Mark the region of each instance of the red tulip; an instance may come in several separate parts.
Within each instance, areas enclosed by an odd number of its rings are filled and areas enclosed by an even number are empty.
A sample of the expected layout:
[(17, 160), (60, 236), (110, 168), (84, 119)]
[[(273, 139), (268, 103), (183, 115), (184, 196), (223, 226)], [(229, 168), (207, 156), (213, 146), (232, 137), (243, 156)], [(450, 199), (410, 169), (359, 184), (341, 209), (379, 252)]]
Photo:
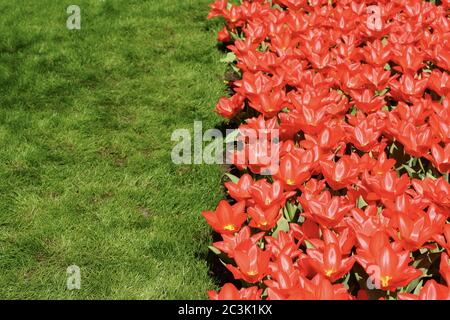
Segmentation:
[(438, 144), (434, 144), (431, 148), (431, 152), (432, 156), (431, 159), (436, 168), (442, 173), (446, 173), (450, 171), (450, 144), (446, 144), (445, 148), (443, 148)]
[(232, 181), (225, 182), (225, 186), (227, 189), (231, 197), (237, 201), (243, 201), (247, 200), (251, 198), (251, 195), (249, 191), (254, 182), (252, 177), (248, 174), (243, 174), (245, 175), (242, 175), (237, 183), (231, 182)]
[(309, 258), (308, 261), (311, 266), (319, 273), (328, 278), (333, 282), (343, 277), (352, 268), (354, 261), (354, 257), (348, 257), (344, 258), (339, 246), (337, 243), (326, 243), (322, 251), (318, 249), (308, 249), (307, 254)]
[(352, 154), (352, 156), (344, 156), (336, 162), (330, 161), (320, 161), (322, 172), (328, 184), (332, 189), (337, 190), (344, 188), (349, 186), (357, 181), (357, 176), (359, 172), (359, 159), (356, 154)]
[(420, 291), (418, 295), (411, 294), (405, 293), (399, 293), (397, 297), (401, 300), (450, 300), (450, 288), (443, 285), (437, 283), (435, 280), (432, 279), (427, 281)]
[(387, 236), (384, 232), (377, 232), (370, 240), (368, 245), (357, 249), (357, 254), (355, 257), (359, 264), (363, 266), (377, 288), (385, 290), (394, 290), (398, 287), (402, 287), (407, 285), (413, 280), (422, 275), (422, 272), (407, 264), (410, 262), (410, 251), (395, 251)]
[(443, 228), (443, 232), (444, 233), (435, 235), (434, 237), (437, 243), (438, 242), (450, 255), (450, 224), (446, 224)]
[(224, 27), (218, 32), (217, 41), (225, 43), (231, 41), (231, 37), (226, 27)]
[(238, 94), (234, 94), (231, 98), (221, 98), (218, 103), (216, 107), (216, 112), (222, 116), (226, 118), (230, 119), (235, 116), (238, 112), (244, 108), (244, 97)]
[(297, 189), (303, 182), (310, 178), (311, 174), (310, 172), (311, 164), (303, 162), (298, 158), (291, 153), (287, 153), (280, 161), (279, 170), (275, 176), (282, 181), (283, 181), (285, 190), (289, 191)]
[(255, 283), (261, 281), (268, 273), (268, 267), (271, 254), (268, 252), (261, 249), (256, 245), (252, 245), (248, 250), (236, 250), (234, 254), (237, 267), (230, 264), (225, 265), (233, 274), (236, 279), (242, 279), (249, 283)]
[(255, 286), (247, 288), (243, 288), (239, 290), (231, 283), (226, 283), (219, 292), (212, 291), (208, 291), (208, 295), (211, 300), (260, 300), (261, 296), (262, 290)]
[(450, 184), (442, 177), (436, 179), (426, 178), (423, 180), (413, 180), (412, 184), (414, 188), (421, 196), (440, 207), (446, 212), (449, 212), (450, 208)]
[(448, 253), (442, 253), (441, 256), (440, 268), (440, 272), (444, 280), (446, 281), (447, 285), (449, 285), (450, 281), (450, 260), (448, 255), (446, 254)]
[(439, 71), (438, 69), (433, 69), (428, 80), (428, 87), (436, 92), (438, 95), (443, 96), (447, 96), (450, 92), (450, 76), (448, 73)]
[(293, 232), (287, 233), (283, 231), (280, 231), (276, 238), (271, 236), (265, 236), (267, 250), (271, 252), (273, 256), (277, 258), (281, 256), (281, 255), (285, 255), (289, 257), (294, 258), (300, 255), (301, 251), (299, 250), (300, 242), (296, 243), (294, 240)]
[(263, 179), (256, 182), (250, 189), (250, 193), (252, 196), (254, 202), (259, 206), (264, 209), (268, 208), (274, 205), (284, 206), (286, 200), (295, 194), (295, 192), (283, 192), (283, 188), (281, 183), (279, 180), (275, 180), (273, 184), (271, 184), (264, 179)]
[(304, 215), (309, 218), (326, 227), (332, 227), (336, 225), (341, 222), (342, 218), (355, 206), (349, 203), (347, 199), (343, 197), (332, 197), (329, 191), (326, 191), (317, 196), (312, 194), (310, 197), (304, 197), (298, 198), (304, 210)]
[[(291, 291), (287, 297), (282, 297), (282, 298), (294, 300), (349, 300), (353, 299), (346, 289), (343, 284), (332, 284), (329, 280), (318, 274), (311, 280), (301, 277), (301, 283), (299, 288)], [(272, 296), (269, 290), (269, 299), (274, 300), (279, 298), (276, 291), (272, 289), (273, 291)]]
[(226, 253), (230, 258), (234, 258), (234, 252), (237, 250), (243, 250), (248, 247), (254, 245), (264, 236), (264, 232), (257, 233), (251, 236), (251, 232), (249, 226), (244, 226), (241, 230), (233, 235), (225, 234), (221, 234), (223, 241), (213, 243), (213, 246), (218, 249), (222, 252)]
[(409, 180), (408, 175), (404, 174), (399, 179), (397, 175), (394, 171), (389, 171), (379, 175), (369, 175), (367, 171), (364, 172), (363, 179), (364, 182), (372, 192), (368, 194), (367, 199), (372, 200), (380, 198), (384, 198), (392, 200), (397, 196), (403, 194), (407, 188), (409, 184)]
[(223, 234), (232, 234), (240, 230), (242, 224), (247, 220), (247, 216), (245, 212), (245, 202), (239, 202), (232, 206), (226, 201), (222, 199), (219, 203), (215, 211), (205, 211), (202, 213), (207, 221), (216, 232)]
[(274, 227), (281, 216), (281, 212), (279, 204), (275, 204), (270, 207), (262, 209), (258, 206), (248, 208), (248, 213), (251, 218), (249, 226), (263, 230), (269, 230)]

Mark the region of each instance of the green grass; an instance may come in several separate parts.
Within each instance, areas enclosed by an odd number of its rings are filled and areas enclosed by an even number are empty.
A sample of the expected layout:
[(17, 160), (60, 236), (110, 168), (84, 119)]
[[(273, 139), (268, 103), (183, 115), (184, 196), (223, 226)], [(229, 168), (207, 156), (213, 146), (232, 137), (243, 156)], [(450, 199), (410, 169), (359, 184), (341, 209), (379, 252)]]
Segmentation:
[[(214, 208), (223, 193), (220, 186), (221, 172), (217, 165), (177, 166), (171, 163), (170, 153), (174, 143), (170, 141), (172, 130), (179, 128), (192, 128), (194, 120), (203, 120), (204, 128), (213, 127), (221, 121), (211, 110), (224, 91), (222, 76), (225, 68), (219, 61), (221, 55), (215, 46), (215, 32), (220, 27), (218, 23), (206, 21), (209, 0), (61, 0), (0, 0), (0, 299), (182, 299), (205, 298), (207, 289), (216, 288), (205, 259), (212, 234), (201, 216), (201, 210)], [(81, 7), (82, 30), (66, 30), (67, 6), (74, 3)], [(81, 267), (81, 290), (66, 290), (66, 268), (73, 263)]]

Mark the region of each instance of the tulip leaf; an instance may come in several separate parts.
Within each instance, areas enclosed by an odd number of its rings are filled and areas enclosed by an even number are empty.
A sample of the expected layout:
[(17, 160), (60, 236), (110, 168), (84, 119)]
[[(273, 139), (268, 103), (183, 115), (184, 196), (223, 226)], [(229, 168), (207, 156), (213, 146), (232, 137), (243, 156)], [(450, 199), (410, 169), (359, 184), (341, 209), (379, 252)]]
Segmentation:
[(360, 209), (367, 206), (368, 204), (368, 202), (367, 204), (362, 196), (361, 195), (358, 199), (357, 203), (357, 207)]
[(417, 172), (409, 166), (405, 164), (402, 164), (404, 165), (400, 168), (404, 168), (407, 171), (410, 176), (411, 176), (415, 173)]
[(386, 88), (380, 91), (377, 91), (375, 92), (375, 96), (382, 96), (386, 94), (389, 90), (389, 87), (386, 87)]
[(232, 52), (228, 52), (226, 56), (224, 58), (220, 59), (220, 62), (227, 63), (232, 63), (236, 61), (236, 55)]
[(290, 202), (287, 202), (285, 208), (284, 206), (283, 211), (284, 215), (288, 222), (293, 222), (297, 211), (297, 206)]
[(225, 173), (226, 176), (234, 183), (238, 183), (239, 181), (239, 177), (238, 177), (234, 175), (229, 173)]
[(211, 251), (217, 255), (220, 255), (221, 253), (221, 251), (213, 246), (208, 246), (208, 247)]
[(345, 277), (344, 281), (342, 283), (347, 289), (347, 290), (349, 289), (349, 285), (348, 283), (351, 276), (351, 275), (350, 271)]
[(417, 287), (419, 287), (419, 291), (422, 283), (423, 283), (422, 277), (420, 277), (410, 282), (404, 290), (403, 292), (411, 293), (416, 291)]
[(305, 239), (304, 241), (307, 249), (315, 249), (315, 247), (312, 243)]
[(422, 278), (416, 286), (413, 292), (416, 295), (418, 295), (423, 285), (423, 281)]
[(389, 151), (391, 155), (393, 154), (394, 150), (398, 149), (396, 145), (395, 146), (395, 142), (393, 142), (390, 147)]
[(287, 220), (283, 217), (281, 217), (278, 221), (274, 231), (272, 234), (273, 237), (276, 238), (277, 238), (279, 232), (282, 231), (288, 232), (290, 228), (289, 229), (289, 224)]
[(241, 72), (239, 68), (238, 68), (233, 64), (230, 65), (234, 72), (240, 76), (241, 76)]

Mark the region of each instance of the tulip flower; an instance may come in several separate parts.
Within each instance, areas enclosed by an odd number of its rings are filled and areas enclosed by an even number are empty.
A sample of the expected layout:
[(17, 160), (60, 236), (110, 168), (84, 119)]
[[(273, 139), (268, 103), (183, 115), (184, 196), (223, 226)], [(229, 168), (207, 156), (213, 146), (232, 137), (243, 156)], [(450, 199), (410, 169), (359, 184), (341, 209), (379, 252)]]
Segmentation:
[(309, 256), (308, 262), (317, 272), (330, 279), (331, 282), (334, 282), (339, 279), (343, 277), (352, 268), (354, 261), (354, 257), (348, 257), (344, 258), (339, 246), (337, 243), (326, 243), (323, 248), (323, 251), (316, 249), (308, 249), (307, 252), (308, 258)]
[(446, 224), (443, 228), (443, 233), (441, 234), (436, 234), (434, 237), (437, 243), (442, 246), (446, 250), (449, 255), (450, 253), (450, 224)]
[(440, 207), (446, 212), (449, 212), (450, 208), (450, 184), (442, 177), (436, 179), (426, 178), (423, 180), (413, 180), (412, 184), (414, 188), (421, 196)]
[(436, 92), (438, 95), (443, 96), (447, 96), (450, 92), (450, 75), (437, 69), (433, 69), (430, 76), (428, 80), (428, 87)]
[(250, 193), (255, 204), (259, 206), (264, 209), (268, 208), (276, 204), (277, 204), (281, 207), (284, 206), (286, 200), (295, 194), (295, 192), (283, 192), (282, 184), (279, 180), (275, 180), (273, 184), (269, 183), (264, 179), (257, 181), (250, 189)]
[[(301, 277), (301, 284), (299, 288), (291, 291), (289, 295), (286, 299), (295, 300), (352, 300), (353, 298), (348, 292), (343, 284), (332, 284), (329, 280), (318, 274), (311, 280)], [(279, 298), (274, 294), (268, 298), (274, 300)]]
[(448, 286), (450, 282), (450, 259), (447, 253), (442, 253), (441, 256), (440, 269), (440, 273), (441, 275), (445, 280)]
[(391, 93), (393, 97), (401, 100), (405, 100), (410, 101), (411, 98), (418, 98), (422, 96), (428, 84), (428, 78), (424, 78), (420, 79), (415, 78), (410, 74), (406, 73), (398, 80), (393, 80), (389, 82), (391, 89)]
[(258, 234), (251, 235), (251, 231), (248, 226), (244, 226), (241, 230), (233, 235), (227, 234), (221, 234), (223, 241), (213, 243), (213, 246), (218, 249), (222, 252), (226, 253), (230, 258), (234, 258), (234, 252), (237, 250), (243, 250), (248, 247), (257, 243), (261, 240), (264, 235), (264, 232), (256, 233)]
[(274, 175), (284, 183), (284, 189), (287, 191), (291, 191), (296, 189), (305, 181), (310, 178), (311, 174), (310, 170), (311, 166), (309, 163), (305, 163), (291, 153), (287, 153), (280, 161), (278, 173)]
[(395, 216), (391, 219), (391, 225), (398, 227), (398, 237), (404, 248), (407, 250), (413, 251), (422, 247), (427, 241), (431, 240), (436, 235), (441, 233), (447, 217), (442, 214), (439, 214), (434, 206), (430, 206), (426, 213), (421, 210), (417, 210), (414, 215), (410, 214), (409, 216), (407, 211), (400, 212), (396, 212)]
[(235, 260), (237, 267), (230, 264), (225, 265), (232, 273), (236, 279), (242, 279), (249, 283), (255, 283), (260, 281), (268, 274), (269, 270), (268, 271), (269, 261), (271, 256), (270, 252), (265, 251), (260, 248), (256, 245), (252, 245), (248, 250), (236, 250), (234, 254)]
[(268, 286), (269, 297), (277, 297), (284, 296), (284, 298), (288, 297), (291, 290), (297, 288), (300, 284), (300, 272), (295, 267), (290, 256), (284, 254), (280, 254), (275, 262), (270, 263), (270, 279), (263, 282)]
[(221, 42), (226, 43), (230, 41), (231, 41), (231, 37), (226, 27), (223, 27), (218, 33), (217, 38), (218, 42)]
[(359, 237), (360, 240), (362, 236), (367, 237), (371, 237), (379, 231), (385, 231), (389, 229), (389, 218), (382, 214), (378, 214), (378, 209), (376, 206), (370, 205), (363, 212), (361, 209), (357, 208), (352, 209), (351, 214), (351, 218), (347, 219), (346, 222)]
[(216, 112), (222, 116), (229, 119), (233, 118), (238, 112), (244, 108), (244, 101), (243, 96), (242, 96), (238, 94), (234, 95), (230, 98), (221, 98), (218, 103), (216, 107)]
[(357, 181), (357, 176), (359, 172), (359, 159), (356, 154), (352, 154), (352, 156), (344, 156), (336, 162), (330, 161), (321, 161), (320, 163), (322, 170), (322, 172), (328, 184), (332, 189), (337, 190), (350, 186), (353, 183)]
[(450, 288), (446, 286), (437, 283), (435, 280), (431, 279), (426, 282), (426, 283), (421, 289), (418, 295), (411, 294), (405, 293), (399, 293), (397, 297), (401, 300), (450, 300)]
[(447, 144), (444, 149), (438, 144), (434, 144), (431, 148), (431, 152), (432, 156), (431, 159), (436, 168), (442, 173), (446, 173), (450, 171), (450, 144)]
[(386, 172), (380, 175), (369, 175), (366, 170), (364, 174), (363, 173), (364, 182), (372, 192), (367, 197), (369, 200), (373, 199), (384, 198), (393, 200), (397, 196), (402, 194), (407, 188), (409, 184), (409, 179), (406, 174), (402, 175), (399, 179), (395, 172), (391, 171)]
[(330, 228), (338, 224), (341, 220), (355, 205), (348, 203), (347, 199), (343, 197), (332, 197), (329, 191), (326, 191), (321, 194), (317, 196), (313, 195), (311, 198), (307, 199), (303, 197), (299, 198), (299, 200), (304, 209), (304, 216), (311, 219), (324, 226)]
[(250, 187), (252, 186), (254, 182), (252, 177), (248, 174), (243, 174), (245, 175), (242, 175), (237, 183), (231, 182), (232, 181), (225, 182), (225, 186), (227, 189), (231, 197), (237, 201), (243, 201), (247, 200), (251, 198), (251, 195), (249, 191)]
[(207, 221), (216, 232), (223, 234), (233, 234), (238, 231), (239, 231), (242, 225), (247, 219), (247, 215), (245, 212), (245, 202), (239, 202), (232, 206), (227, 201), (223, 200), (219, 202), (219, 203), (215, 211), (205, 211), (202, 213)]
[(384, 232), (378, 232), (371, 238), (369, 245), (357, 249), (357, 254), (355, 257), (358, 263), (364, 267), (370, 278), (377, 288), (384, 290), (394, 290), (398, 287), (402, 287), (407, 285), (413, 280), (422, 275), (422, 272), (409, 265), (410, 259), (410, 251), (395, 251), (387, 236)]
[(219, 292), (211, 291), (208, 292), (208, 295), (211, 300), (260, 300), (261, 296), (262, 290), (255, 286), (247, 288), (241, 288), (239, 291), (232, 283), (226, 283)]
[(297, 257), (302, 252), (299, 250), (300, 242), (296, 243), (294, 240), (294, 232), (287, 233), (283, 231), (280, 231), (276, 238), (271, 236), (265, 236), (266, 246), (267, 250), (271, 252), (273, 256), (277, 258), (283, 255), (293, 258)]
[(262, 209), (258, 206), (248, 208), (248, 213), (251, 218), (249, 226), (263, 230), (269, 230), (274, 227), (281, 216), (281, 212), (279, 204), (275, 204), (270, 207)]
[(339, 249), (343, 255), (349, 255), (355, 243), (355, 234), (350, 227), (345, 227), (337, 233), (334, 232), (329, 229), (323, 229), (322, 234), (323, 240), (315, 238), (309, 238), (308, 241), (317, 249), (324, 250), (325, 244), (330, 244), (332, 243), (338, 245)]

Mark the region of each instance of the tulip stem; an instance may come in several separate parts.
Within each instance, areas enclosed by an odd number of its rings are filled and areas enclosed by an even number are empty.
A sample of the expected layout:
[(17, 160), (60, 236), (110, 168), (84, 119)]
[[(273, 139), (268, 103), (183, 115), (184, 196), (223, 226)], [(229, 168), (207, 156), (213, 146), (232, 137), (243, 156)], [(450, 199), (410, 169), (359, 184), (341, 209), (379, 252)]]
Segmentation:
[(419, 159), (418, 157), (419, 164), (421, 168), (421, 169), (425, 174), (425, 170), (420, 157)]

